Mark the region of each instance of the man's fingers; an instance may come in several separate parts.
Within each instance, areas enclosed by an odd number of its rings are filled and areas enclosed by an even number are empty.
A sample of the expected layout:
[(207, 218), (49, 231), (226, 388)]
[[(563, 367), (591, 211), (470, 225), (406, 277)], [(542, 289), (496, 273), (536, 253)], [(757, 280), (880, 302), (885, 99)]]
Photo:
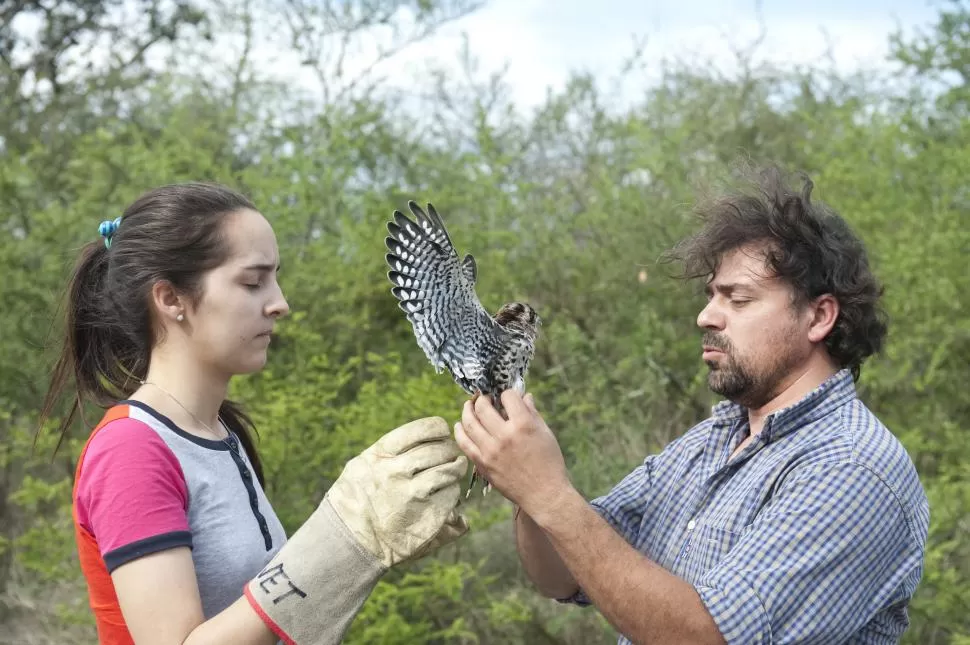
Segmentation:
[(477, 411), (477, 405), (482, 405), (481, 400), (474, 406), (470, 401), (466, 401), (463, 407), (461, 422), (467, 436), (479, 447), (485, 442), (491, 439), (491, 434), (480, 420)]
[(527, 393), (525, 397), (524, 396), (524, 401), (529, 410), (536, 416), (540, 416), (536, 408), (534, 400), (532, 393)]
[(501, 397), (502, 403), (510, 421), (516, 418), (527, 416), (531, 416), (531, 412), (523, 400), (520, 394), (514, 389), (510, 389), (502, 392)]
[(482, 396), (474, 403), (474, 410), (478, 419), (479, 419), (486, 430), (490, 427), (494, 429), (500, 427), (498, 424), (502, 424), (506, 421), (497, 410), (488, 396)]
[(458, 446), (467, 457), (476, 464), (480, 462), (481, 458), (481, 452), (477, 445), (470, 439), (462, 422), (457, 422), (454, 427), (455, 440)]

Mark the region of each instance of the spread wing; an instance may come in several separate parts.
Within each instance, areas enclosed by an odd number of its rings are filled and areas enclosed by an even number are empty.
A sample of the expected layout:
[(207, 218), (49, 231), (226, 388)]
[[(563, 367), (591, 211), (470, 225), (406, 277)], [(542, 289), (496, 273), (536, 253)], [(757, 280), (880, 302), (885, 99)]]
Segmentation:
[(394, 211), (394, 220), (386, 225), (390, 234), (385, 240), (389, 252), (386, 256), (393, 293), (411, 323), (418, 343), (437, 371), (447, 368), (459, 385), (471, 395), (478, 390), (474, 382), (482, 377), (492, 357), (501, 349), (506, 332), (497, 324), (482, 306), (475, 292), (477, 269), (474, 259), (470, 254), (460, 259), (439, 215), (429, 202), (427, 215), (414, 201), (408, 201), (409, 208), (416, 218), (414, 222), (399, 211)]

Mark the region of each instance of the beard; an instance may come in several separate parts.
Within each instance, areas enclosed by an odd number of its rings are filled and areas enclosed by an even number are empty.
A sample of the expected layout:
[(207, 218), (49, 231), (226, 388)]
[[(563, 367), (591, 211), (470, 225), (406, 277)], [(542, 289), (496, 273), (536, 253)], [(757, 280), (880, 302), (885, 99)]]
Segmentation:
[(775, 346), (780, 348), (780, 353), (774, 353), (773, 359), (760, 365), (758, 361), (740, 355), (727, 337), (720, 336), (708, 331), (704, 336), (702, 344), (723, 351), (723, 357), (718, 360), (708, 360), (704, 363), (709, 367), (708, 382), (709, 387), (713, 392), (747, 408), (760, 408), (777, 396), (783, 379), (792, 369), (797, 361), (792, 344), (780, 339), (770, 343), (771, 339), (766, 339), (765, 346)]

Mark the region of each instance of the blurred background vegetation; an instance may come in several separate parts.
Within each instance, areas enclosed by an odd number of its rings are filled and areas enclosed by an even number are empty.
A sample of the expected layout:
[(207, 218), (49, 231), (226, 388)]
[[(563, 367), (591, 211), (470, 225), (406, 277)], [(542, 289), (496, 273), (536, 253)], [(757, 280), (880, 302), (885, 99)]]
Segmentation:
[[(819, 198), (840, 211), (867, 242), (893, 322), (887, 351), (864, 367), (859, 392), (912, 453), (931, 501), (932, 518), (924, 579), (912, 606), (906, 644), (970, 644), (970, 465), (968, 454), (970, 319), (966, 262), (970, 248), (970, 2), (942, 2), (932, 25), (891, 36), (892, 67), (846, 73), (828, 64), (783, 66), (754, 62), (755, 43), (737, 43), (735, 74), (697, 63), (666, 62), (640, 94), (619, 106), (610, 87), (648, 73), (636, 49), (610, 80), (578, 72), (533, 109), (519, 107), (502, 75), (481, 72), (470, 48), (440, 53), (403, 86), (360, 61), (352, 43), (365, 39), (375, 62), (385, 61), (480, 6), (475, 0), (65, 0), (0, 3), (0, 616), (0, 643), (94, 643), (95, 637), (71, 534), (70, 495), (74, 463), (87, 429), (80, 425), (54, 458), (50, 431), (30, 450), (57, 329), (53, 315), (75, 251), (142, 191), (165, 182), (202, 179), (228, 183), (249, 193), (276, 228), (283, 260), (282, 282), (292, 308), (264, 372), (236, 381), (234, 391), (258, 422), (270, 496), (289, 531), (301, 523), (351, 456), (396, 424), (432, 413), (456, 419), (463, 396), (446, 375), (434, 375), (389, 291), (383, 258), (384, 221), (410, 198), (437, 204), (458, 247), (478, 256), (480, 296), (488, 309), (515, 298), (533, 303), (545, 321), (529, 386), (562, 445), (576, 485), (588, 496), (600, 495), (644, 458), (707, 414), (715, 400), (706, 388), (694, 320), (703, 298), (656, 263), (661, 252), (694, 227), (689, 205), (721, 182), (739, 154), (811, 174)], [(519, 568), (511, 537), (509, 504), (496, 494), (467, 504), (473, 532), (433, 557), (386, 576), (352, 627), (349, 643), (612, 643), (616, 635), (595, 610), (561, 606), (536, 596)], [(311, 94), (257, 64), (256, 31), (272, 29), (318, 83)], [(30, 39), (17, 27), (32, 24)]]

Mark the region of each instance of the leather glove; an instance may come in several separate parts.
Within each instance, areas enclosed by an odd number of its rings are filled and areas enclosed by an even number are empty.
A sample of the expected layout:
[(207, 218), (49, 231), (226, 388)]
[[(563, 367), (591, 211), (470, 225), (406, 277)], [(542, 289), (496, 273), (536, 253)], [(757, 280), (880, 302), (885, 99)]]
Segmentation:
[(466, 473), (467, 460), (451, 437), (451, 429), (442, 418), (431, 418), (413, 422), (385, 436), (346, 465), (340, 477), (325, 496), (359, 543), (388, 567), (424, 555), (464, 534), (468, 528), (464, 518), (457, 513), (458, 480)]
[(452, 438), (449, 426), (440, 416), (414, 421), (391, 431), (350, 461), (314, 512), (254, 579), (247, 583), (244, 592), (254, 610), (283, 642), (301, 645), (327, 645), (340, 643), (363, 603), (383, 574), (393, 565), (420, 557), (462, 536), (468, 529), (465, 518), (456, 511), (461, 479), (467, 468), (467, 461)]

